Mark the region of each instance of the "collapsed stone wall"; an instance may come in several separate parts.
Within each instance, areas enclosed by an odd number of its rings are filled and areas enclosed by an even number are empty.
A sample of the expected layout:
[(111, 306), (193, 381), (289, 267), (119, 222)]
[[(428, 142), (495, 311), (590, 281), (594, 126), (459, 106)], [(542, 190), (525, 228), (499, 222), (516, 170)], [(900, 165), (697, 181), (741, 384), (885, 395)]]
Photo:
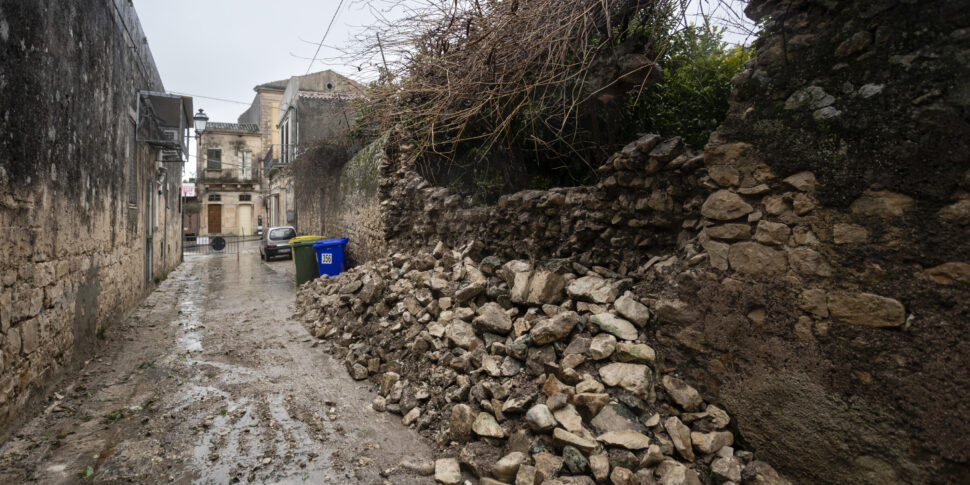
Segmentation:
[[(164, 91), (132, 5), (124, 0), (90, 0), (75, 2), (1, 0), (0, 5), (0, 230), (0, 411), (0, 440), (20, 421), (40, 409), (45, 389), (64, 369), (94, 353), (98, 332), (136, 304), (152, 285), (146, 278), (146, 226), (157, 216), (152, 249), (152, 272), (159, 278), (179, 264), (181, 254), (179, 204), (180, 167), (172, 164), (156, 201), (156, 151), (134, 140), (135, 97), (138, 90)], [(129, 203), (129, 187), (135, 198)], [(134, 172), (128, 161), (135, 159)]]
[(454, 248), (472, 239), (483, 242), (487, 253), (510, 259), (565, 257), (635, 277), (634, 294), (651, 307), (657, 349), (710, 399), (735, 415), (739, 438), (790, 477), (804, 483), (903, 483), (970, 480), (970, 456), (961, 443), (970, 432), (965, 406), (970, 400), (968, 305), (970, 298), (970, 146), (970, 84), (970, 2), (755, 0), (748, 5), (748, 15), (765, 23), (755, 57), (735, 79), (729, 118), (713, 136), (702, 157), (656, 157), (632, 144), (600, 169), (604, 180), (595, 186), (523, 192), (503, 197), (496, 207), (465, 207), (460, 197), (426, 182), (405, 163), (407, 146), (393, 148), (381, 182), (381, 200), (386, 209), (385, 234), (392, 249), (428, 248), (440, 241)]
[(399, 163), (386, 165), (381, 187), (381, 200), (386, 211), (385, 236), (393, 247), (400, 249), (433, 245), (440, 241), (455, 248), (473, 238), (482, 241), (492, 253), (506, 258), (529, 257), (534, 259), (568, 257), (584, 264), (598, 264), (633, 271), (655, 254), (667, 252), (676, 247), (682, 225), (696, 224), (700, 206), (697, 169), (703, 167), (702, 156), (685, 145), (680, 137), (664, 139), (656, 135), (645, 135), (606, 161), (598, 170), (602, 179), (597, 185), (552, 189), (547, 191), (533, 190), (501, 196), (496, 206), (466, 206), (463, 198), (446, 188), (432, 186), (407, 163), (410, 147), (389, 147)]
[(387, 141), (387, 136), (380, 138), (358, 152), (345, 164), (334, 167), (336, 156), (329, 150), (310, 150), (293, 163), (293, 172), (300, 233), (320, 235), (328, 237), (348, 237), (349, 241), (346, 251), (351, 265), (381, 257), (386, 251), (384, 228), (384, 217), (378, 195), (378, 188), (382, 165), (386, 164), (385, 148)]

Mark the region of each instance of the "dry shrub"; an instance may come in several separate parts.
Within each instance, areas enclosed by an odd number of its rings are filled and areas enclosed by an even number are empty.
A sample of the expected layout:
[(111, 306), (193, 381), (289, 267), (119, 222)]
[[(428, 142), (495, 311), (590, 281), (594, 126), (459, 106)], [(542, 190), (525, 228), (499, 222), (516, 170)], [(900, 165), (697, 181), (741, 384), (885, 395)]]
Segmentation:
[(601, 144), (583, 133), (613, 131), (608, 127), (596, 126), (597, 119), (588, 113), (609, 110), (624, 93), (663, 77), (655, 61), (662, 51), (675, 8), (675, 0), (527, 0), (505, 1), (428, 0), (409, 7), (404, 17), (384, 26), (359, 56), (382, 56), (382, 80), (374, 85), (363, 119), (365, 125), (376, 132), (395, 126), (403, 129), (420, 144), (420, 154), (433, 154), (459, 163), (463, 147), (473, 147), (483, 156), (497, 146), (514, 151), (527, 147), (568, 157), (577, 157), (589, 163), (590, 149)]

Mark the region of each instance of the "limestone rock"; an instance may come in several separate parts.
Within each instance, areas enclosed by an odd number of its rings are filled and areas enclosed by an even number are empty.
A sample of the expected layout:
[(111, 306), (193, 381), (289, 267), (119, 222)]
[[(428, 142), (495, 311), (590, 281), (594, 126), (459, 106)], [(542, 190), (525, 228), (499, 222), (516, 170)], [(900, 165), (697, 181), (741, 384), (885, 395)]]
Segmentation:
[(555, 419), (569, 432), (582, 434), (584, 433), (583, 420), (582, 418), (576, 409), (572, 404), (568, 404), (553, 412)]
[(733, 443), (733, 434), (727, 431), (716, 431), (707, 433), (691, 432), (691, 440), (694, 447), (699, 451), (706, 454), (716, 453), (725, 446), (731, 446)]
[(544, 404), (537, 404), (528, 410), (525, 416), (527, 422), (534, 431), (547, 431), (553, 428), (557, 425), (557, 421), (548, 407)]
[(529, 297), (530, 285), (533, 273), (528, 271), (514, 273), (513, 281), (509, 295), (512, 302), (517, 303), (525, 303)]
[(628, 430), (642, 433), (646, 430), (644, 426), (638, 422), (636, 416), (625, 406), (619, 403), (605, 405), (602, 409), (590, 422), (595, 429), (602, 433), (614, 431)]
[(543, 304), (557, 304), (562, 301), (565, 282), (562, 276), (556, 273), (545, 271), (537, 271), (532, 275), (527, 301), (529, 303), (540, 305)]
[(694, 470), (688, 468), (682, 464), (672, 459), (669, 459), (662, 462), (656, 469), (656, 474), (659, 478), (657, 482), (658, 485), (701, 485), (702, 483)]
[(472, 429), (477, 435), (481, 436), (497, 438), (501, 438), (505, 437), (505, 432), (498, 424), (494, 416), (486, 412), (480, 412), (472, 424)]
[(961, 283), (964, 284), (970, 284), (970, 264), (959, 262), (948, 262), (932, 268), (925, 270), (925, 272), (930, 279), (937, 284), (950, 285)]
[(567, 311), (558, 314), (549, 319), (543, 320), (536, 324), (530, 332), (535, 345), (546, 345), (550, 343), (555, 342), (569, 335), (575, 326), (579, 321), (579, 315), (575, 312), (571, 311)]
[(832, 317), (853, 324), (875, 327), (896, 327), (902, 325), (906, 318), (904, 306), (897, 300), (869, 293), (834, 292), (829, 294), (827, 300), (827, 306)]
[(742, 472), (743, 485), (792, 485), (789, 481), (780, 476), (769, 464), (759, 461), (753, 461), (746, 466)]
[(658, 319), (663, 322), (681, 325), (689, 325), (695, 323), (700, 317), (695, 308), (682, 300), (661, 299), (656, 303), (655, 310)]
[(629, 469), (622, 467), (615, 467), (610, 475), (610, 480), (613, 485), (636, 485), (634, 481), (634, 473)]
[(620, 339), (627, 340), (636, 340), (639, 334), (635, 326), (629, 322), (610, 313), (601, 313), (595, 315), (590, 318), (591, 323), (595, 324), (603, 331), (613, 335)]
[[(546, 452), (541, 452), (533, 455), (533, 459), (535, 463), (536, 475), (537, 483), (541, 483), (558, 475), (563, 465), (563, 459), (557, 455)], [(555, 431), (563, 431), (558, 429)]]
[(883, 218), (898, 217), (904, 214), (905, 211), (913, 207), (915, 201), (909, 196), (888, 191), (871, 191), (866, 192), (850, 205), (850, 210), (855, 214), (866, 217), (876, 217)]
[(434, 475), (437, 482), (449, 485), (456, 485), (462, 482), (460, 467), (457, 459), (453, 458), (444, 458), (436, 460)]
[(941, 219), (948, 222), (955, 223), (963, 225), (970, 224), (970, 199), (965, 199), (940, 209), (938, 214)]
[(833, 240), (835, 244), (853, 244), (864, 243), (868, 241), (869, 235), (868, 231), (863, 227), (858, 225), (841, 223), (833, 225)]
[(791, 232), (790, 228), (784, 224), (762, 220), (758, 222), (755, 234), (754, 239), (759, 242), (766, 244), (783, 245), (787, 242)]
[(732, 456), (728, 457), (719, 457), (714, 460), (711, 465), (711, 471), (714, 476), (719, 478), (719, 481), (727, 481), (740, 482), (741, 476), (742, 465), (740, 461), (737, 457)]
[(804, 275), (811, 275), (824, 277), (828, 277), (832, 275), (833, 271), (831, 267), (816, 250), (806, 247), (797, 247), (788, 251), (788, 260), (791, 267), (794, 271)]
[(650, 313), (648, 308), (628, 294), (617, 299), (614, 304), (617, 313), (641, 328), (649, 321)]
[(618, 363), (611, 363), (600, 368), (599, 373), (602, 380), (607, 386), (618, 386), (623, 388), (638, 395), (645, 395), (651, 382), (651, 376), (649, 367), (640, 364)]
[(738, 240), (745, 240), (750, 238), (750, 227), (748, 224), (740, 223), (731, 223), (706, 227), (705, 231), (709, 237), (717, 239)]
[(460, 442), (465, 442), (470, 438), (473, 424), (475, 421), (475, 417), (471, 408), (465, 404), (456, 404), (452, 409), (449, 424), (449, 434), (452, 440)]
[(699, 408), (703, 401), (698, 391), (686, 383), (682, 380), (670, 375), (664, 375), (661, 381), (664, 388), (674, 401), (686, 411), (693, 411)]
[(608, 281), (598, 276), (588, 275), (572, 281), (567, 287), (567, 294), (572, 298), (579, 300), (602, 304), (613, 302), (618, 295), (617, 289)]
[(617, 342), (616, 338), (612, 335), (605, 333), (600, 333), (593, 337), (590, 342), (588, 351), (591, 358), (595, 360), (602, 360), (608, 358), (614, 353)]
[(631, 362), (652, 365), (656, 357), (655, 351), (647, 345), (643, 344), (638, 344), (627, 342), (619, 342), (616, 348), (616, 359), (622, 362)]
[(820, 289), (807, 289), (802, 292), (799, 297), (798, 302), (799, 307), (805, 311), (813, 314), (821, 318), (825, 318), (829, 316), (826, 292)]
[(512, 328), (512, 323), (511, 319), (504, 309), (496, 303), (489, 302), (478, 309), (478, 315), (472, 322), (475, 329), (481, 332), (490, 332), (502, 335), (508, 334)]
[(609, 394), (603, 393), (584, 392), (576, 394), (575, 399), (576, 405), (586, 407), (590, 413), (595, 415), (597, 413), (609, 402), (610, 398)]
[(753, 211), (753, 208), (747, 203), (737, 194), (728, 190), (721, 189), (715, 192), (709, 196), (702, 206), (701, 213), (704, 217), (717, 220), (730, 220), (742, 217)]
[(520, 466), (516, 475), (514, 485), (535, 485), (541, 481), (537, 476), (537, 468), (533, 466), (524, 464)]
[(476, 336), (472, 325), (461, 320), (456, 320), (451, 321), (445, 328), (445, 335), (447, 339), (455, 345), (464, 349), (468, 349), (476, 339)]
[(605, 481), (610, 472), (610, 466), (607, 453), (599, 453), (598, 454), (594, 454), (589, 457), (589, 464), (594, 480), (601, 482)]
[(630, 430), (618, 430), (605, 433), (596, 438), (597, 440), (611, 446), (620, 446), (627, 449), (634, 450), (639, 450), (648, 448), (650, 444), (650, 438), (638, 432)]
[(671, 416), (664, 423), (664, 427), (668, 434), (674, 447), (681, 456), (690, 461), (694, 461), (694, 456), (689, 428), (680, 421), (677, 417)]
[(728, 258), (731, 268), (739, 272), (753, 275), (784, 272), (787, 267), (787, 259), (784, 252), (776, 250), (755, 242), (746, 241), (733, 244), (729, 249)]
[(528, 458), (526, 454), (522, 452), (511, 452), (500, 459), (492, 468), (492, 473), (498, 480), (509, 481), (515, 478), (521, 465), (528, 463)]
[(476, 283), (471, 283), (457, 290), (454, 295), (455, 301), (459, 303), (467, 303), (482, 293), (485, 289), (485, 284), (482, 282), (474, 282)]
[(596, 442), (592, 440), (578, 436), (561, 428), (555, 428), (553, 431), (553, 441), (561, 446), (572, 446), (586, 453), (590, 453), (598, 446)]
[(813, 192), (816, 187), (816, 177), (811, 171), (805, 171), (794, 174), (782, 180), (799, 191), (808, 192)]

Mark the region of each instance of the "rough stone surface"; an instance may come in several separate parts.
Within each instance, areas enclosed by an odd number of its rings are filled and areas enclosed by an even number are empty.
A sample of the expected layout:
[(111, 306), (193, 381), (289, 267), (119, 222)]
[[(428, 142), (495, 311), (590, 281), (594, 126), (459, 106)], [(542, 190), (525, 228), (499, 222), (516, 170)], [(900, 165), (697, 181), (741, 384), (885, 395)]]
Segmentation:
[(702, 206), (701, 214), (706, 217), (717, 220), (731, 220), (739, 218), (748, 214), (754, 210), (747, 202), (737, 194), (728, 190), (718, 190), (709, 196)]
[(601, 330), (623, 340), (637, 340), (639, 333), (635, 326), (629, 322), (610, 313), (601, 313), (593, 316), (590, 320), (593, 324), (597, 325)]
[(827, 307), (832, 317), (849, 323), (873, 327), (897, 327), (904, 323), (906, 315), (903, 305), (897, 300), (869, 293), (857, 293), (833, 292), (828, 295), (827, 302)]

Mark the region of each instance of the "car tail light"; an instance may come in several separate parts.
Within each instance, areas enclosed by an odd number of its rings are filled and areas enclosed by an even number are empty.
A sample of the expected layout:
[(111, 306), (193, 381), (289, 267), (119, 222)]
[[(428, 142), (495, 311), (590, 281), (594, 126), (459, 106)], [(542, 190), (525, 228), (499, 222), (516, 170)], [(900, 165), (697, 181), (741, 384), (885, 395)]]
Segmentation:
[(275, 245), (271, 244), (267, 244), (266, 247), (268, 249), (272, 249), (278, 247)]

